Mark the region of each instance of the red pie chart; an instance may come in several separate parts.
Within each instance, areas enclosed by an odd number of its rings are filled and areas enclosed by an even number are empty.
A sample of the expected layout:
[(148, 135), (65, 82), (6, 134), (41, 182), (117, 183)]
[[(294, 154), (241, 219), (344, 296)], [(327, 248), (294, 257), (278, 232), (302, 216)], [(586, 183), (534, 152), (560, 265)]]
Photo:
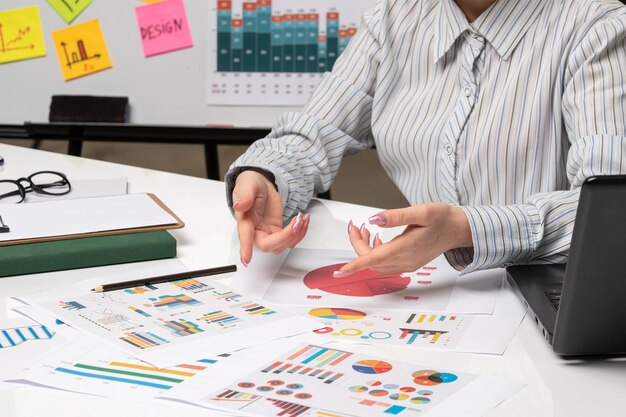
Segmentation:
[(388, 372), (392, 369), (392, 365), (386, 362), (377, 360), (362, 360), (353, 364), (352, 367), (356, 372), (367, 374), (380, 374)]
[(343, 278), (333, 278), (333, 272), (339, 270), (345, 263), (323, 266), (310, 272), (305, 275), (303, 282), (309, 289), (316, 289), (333, 294), (360, 297), (369, 297), (378, 295), (394, 293), (406, 289), (410, 282), (410, 278), (399, 274), (380, 274), (370, 270), (363, 270)]

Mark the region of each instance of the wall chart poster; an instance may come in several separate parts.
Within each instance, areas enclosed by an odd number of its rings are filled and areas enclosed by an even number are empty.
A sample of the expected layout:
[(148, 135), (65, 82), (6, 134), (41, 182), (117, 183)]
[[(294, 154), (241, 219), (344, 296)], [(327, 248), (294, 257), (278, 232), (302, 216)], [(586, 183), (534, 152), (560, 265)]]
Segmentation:
[(375, 0), (318, 0), (313, 3), (306, 0), (260, 0), (252, 1), (230, 0), (211, 0), (211, 9), (208, 28), (215, 28), (209, 31), (207, 101), (208, 105), (271, 106), (302, 106), (321, 78), (321, 74), (332, 69), (333, 64), (355, 34), (364, 10), (375, 5)]

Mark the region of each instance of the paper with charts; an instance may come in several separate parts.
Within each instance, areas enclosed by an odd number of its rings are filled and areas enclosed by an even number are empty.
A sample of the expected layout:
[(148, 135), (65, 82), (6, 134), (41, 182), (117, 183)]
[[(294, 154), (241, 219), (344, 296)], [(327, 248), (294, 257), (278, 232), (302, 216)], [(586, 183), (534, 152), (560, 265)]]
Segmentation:
[[(379, 274), (369, 270), (359, 272), (343, 278), (334, 278), (332, 273), (355, 256), (353, 252), (309, 249), (292, 249), (269, 286), (263, 298), (276, 303), (324, 307), (329, 306), (356, 307), (368, 309), (492, 314), (498, 292), (504, 277), (503, 270), (480, 271), (462, 276), (448, 264), (443, 255), (415, 272), (398, 274)], [(259, 273), (259, 271), (241, 271), (245, 274)]]
[[(55, 290), (36, 296), (34, 303), (75, 328), (109, 342), (129, 353), (154, 365), (161, 366), (174, 365), (176, 353), (185, 358), (224, 353), (257, 344), (280, 337), (306, 332), (317, 328), (319, 324), (307, 318), (280, 310), (262, 301), (246, 296), (208, 278), (204, 277), (163, 283), (101, 293), (90, 293), (88, 283), (80, 283), (82, 289), (75, 286), (70, 290)], [(32, 299), (25, 297), (26, 302), (33, 303)]]
[(0, 63), (4, 63), (44, 56), (46, 55), (46, 50), (42, 26), (38, 6), (31, 6), (22, 8), (10, 10), (0, 11)]
[(295, 310), (314, 318), (325, 326), (314, 331), (332, 340), (375, 345), (396, 345), (419, 349), (446, 350), (490, 354), (503, 354), (518, 328), (526, 313), (526, 309), (508, 286), (503, 286), (498, 297), (493, 315), (474, 315), (449, 313), (423, 312), (380, 311), (340, 307), (332, 307), (300, 308)]
[[(498, 404), (520, 388), (520, 384), (503, 379), (441, 369), (435, 367), (389, 360), (313, 344), (303, 344), (269, 360), (262, 355), (254, 366), (256, 370), (244, 376), (233, 377), (222, 367), (216, 374), (202, 375), (169, 391), (167, 397), (210, 408), (220, 407), (224, 409), (258, 416), (317, 417), (357, 416), (361, 417), (408, 416), (480, 415)], [(220, 389), (212, 388), (221, 378), (222, 384)], [(224, 380), (230, 376), (230, 382), (223, 386)]]
[(81, 13), (91, 4), (92, 0), (47, 0), (51, 7), (69, 24)]

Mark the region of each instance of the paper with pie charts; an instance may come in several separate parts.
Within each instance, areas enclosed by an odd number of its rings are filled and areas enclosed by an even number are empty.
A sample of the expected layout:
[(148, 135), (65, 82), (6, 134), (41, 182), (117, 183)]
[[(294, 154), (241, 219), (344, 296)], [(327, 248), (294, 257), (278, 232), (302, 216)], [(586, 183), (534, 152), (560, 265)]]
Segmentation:
[[(448, 263), (442, 255), (415, 272), (398, 274), (379, 274), (369, 270), (359, 272), (343, 278), (334, 278), (332, 273), (355, 256), (352, 251), (337, 251), (310, 249), (292, 249), (276, 274), (268, 277), (271, 282), (262, 298), (275, 303), (292, 305), (325, 307), (330, 306), (355, 307), (370, 309), (460, 313), (473, 314), (492, 314), (501, 284), (504, 277), (504, 270), (500, 269), (476, 272), (461, 276)], [(263, 275), (263, 271), (250, 270), (242, 273), (256, 275), (258, 280)]]
[(522, 384), (502, 379), (379, 358), (325, 345), (304, 343), (269, 360), (264, 356), (259, 356), (254, 366), (256, 370), (243, 375), (230, 372), (227, 366), (217, 367), (215, 372), (203, 374), (167, 392), (167, 398), (188, 402), (208, 408), (219, 408), (249, 415), (303, 417), (332, 417), (357, 416), (361, 417), (416, 416), (477, 416), (483, 414), (507, 398), (520, 388)]

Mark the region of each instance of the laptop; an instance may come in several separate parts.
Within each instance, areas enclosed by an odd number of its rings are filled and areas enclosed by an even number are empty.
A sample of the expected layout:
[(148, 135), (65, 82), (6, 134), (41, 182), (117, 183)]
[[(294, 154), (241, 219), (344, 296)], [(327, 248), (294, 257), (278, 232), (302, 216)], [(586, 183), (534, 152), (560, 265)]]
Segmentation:
[(521, 265), (507, 268), (507, 280), (524, 303), (531, 318), (535, 320), (546, 340), (552, 344), (554, 352), (560, 355), (597, 355), (626, 353), (626, 175), (589, 177), (582, 186), (567, 265)]

